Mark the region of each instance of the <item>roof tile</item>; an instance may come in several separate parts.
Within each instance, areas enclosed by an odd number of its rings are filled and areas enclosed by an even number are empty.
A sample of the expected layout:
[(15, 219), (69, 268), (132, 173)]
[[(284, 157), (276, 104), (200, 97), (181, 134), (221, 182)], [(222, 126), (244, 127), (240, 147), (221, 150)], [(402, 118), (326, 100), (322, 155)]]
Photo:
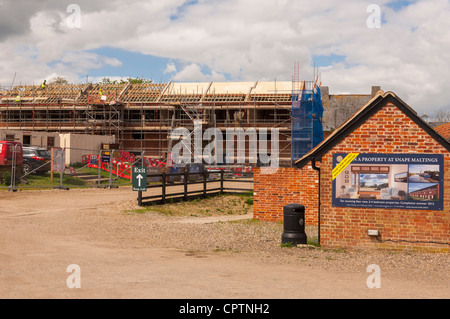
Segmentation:
[(437, 132), (446, 139), (449, 140), (450, 140), (450, 122), (445, 124), (439, 125), (439, 126), (435, 128), (436, 133)]

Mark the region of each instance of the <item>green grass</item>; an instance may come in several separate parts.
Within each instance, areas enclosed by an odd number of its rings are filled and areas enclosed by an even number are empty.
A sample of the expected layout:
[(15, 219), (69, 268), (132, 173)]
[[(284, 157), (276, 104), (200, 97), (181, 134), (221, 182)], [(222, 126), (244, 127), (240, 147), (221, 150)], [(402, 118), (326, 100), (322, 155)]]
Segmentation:
[(245, 201), (246, 204), (249, 205), (253, 205), (253, 199), (251, 198), (246, 198)]
[[(26, 179), (27, 183), (20, 183), (16, 184), (16, 188), (26, 187), (27, 188), (51, 188), (60, 186), (60, 173), (54, 173), (53, 182), (51, 179), (50, 173), (46, 173), (44, 174), (32, 174), (27, 176)], [(63, 175), (63, 186), (68, 187), (81, 187), (86, 186), (86, 182), (70, 175)]]
[[(307, 247), (311, 249), (320, 248), (317, 237), (309, 238), (308, 236), (307, 241), (307, 245), (311, 247)], [(283, 242), (280, 246), (283, 248), (293, 248), (297, 246), (291, 243), (287, 243), (283, 244)]]
[(320, 248), (320, 246), (318, 242), (318, 238), (316, 237), (314, 237), (310, 239), (308, 237), (307, 241), (307, 245), (312, 246), (319, 248)]
[[(54, 173), (52, 182), (50, 172), (43, 174), (31, 174), (25, 177), (26, 182), (16, 182), (16, 189), (51, 189), (60, 186), (60, 173)], [(67, 173), (63, 175), (63, 186), (68, 188), (85, 187), (90, 187), (95, 186), (99, 183), (95, 180), (91, 181), (87, 181)], [(131, 185), (131, 181), (123, 178), (118, 178), (113, 173), (112, 177), (114, 185), (119, 186)], [(85, 167), (77, 170), (77, 173), (89, 174), (98, 178), (98, 169)], [(99, 175), (103, 179), (109, 179), (109, 172), (101, 170)], [(7, 175), (4, 183), (0, 185), (0, 186), (5, 187), (10, 185), (10, 175)], [(102, 181), (101, 185), (109, 184), (109, 180), (107, 181)]]
[(236, 215), (244, 215), (251, 212), (252, 207), (246, 200), (250, 194), (243, 195), (241, 194), (235, 194), (231, 195), (226, 194), (209, 197), (204, 199), (200, 198), (186, 202), (173, 203), (169, 198), (167, 205), (152, 205), (148, 207), (130, 211), (132, 213), (142, 214), (151, 213), (158, 213), (167, 216), (190, 216), (194, 217), (213, 216)]
[[(120, 177), (118, 178), (114, 173), (112, 174), (113, 184), (117, 185), (118, 184), (123, 185), (130, 184), (131, 186), (131, 180)], [(79, 170), (78, 168), (77, 173), (89, 174), (94, 176), (98, 176), (98, 169), (94, 168), (85, 167), (80, 169)], [(110, 174), (110, 173), (103, 170), (100, 170), (100, 176), (103, 180), (103, 178), (108, 178), (109, 180)]]

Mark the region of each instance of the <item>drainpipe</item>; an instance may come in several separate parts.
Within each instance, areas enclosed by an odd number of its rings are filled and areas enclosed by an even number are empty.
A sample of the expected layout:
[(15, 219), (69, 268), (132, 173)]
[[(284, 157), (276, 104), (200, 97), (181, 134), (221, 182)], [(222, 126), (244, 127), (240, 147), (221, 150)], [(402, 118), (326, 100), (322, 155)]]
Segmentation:
[(320, 235), (321, 217), (321, 175), (320, 168), (316, 166), (316, 161), (314, 160), (311, 161), (312, 168), (318, 172), (319, 183), (318, 196), (318, 241), (319, 247), (321, 244)]

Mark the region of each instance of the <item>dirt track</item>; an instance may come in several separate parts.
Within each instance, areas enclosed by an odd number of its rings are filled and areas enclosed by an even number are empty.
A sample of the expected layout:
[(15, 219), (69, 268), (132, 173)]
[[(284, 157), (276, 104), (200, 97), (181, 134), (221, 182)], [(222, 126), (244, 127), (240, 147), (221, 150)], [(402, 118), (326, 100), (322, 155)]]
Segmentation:
[[(127, 209), (135, 208), (136, 195), (127, 188), (114, 190), (85, 190), (0, 193), (0, 298), (182, 298), (219, 299), (264, 298), (287, 299), (310, 298), (446, 298), (450, 296), (448, 255), (367, 253), (354, 255), (305, 249), (281, 249), (275, 227), (271, 225), (273, 233), (265, 234), (265, 226), (252, 226), (251, 232), (245, 233), (245, 224), (233, 226), (229, 223), (217, 223), (219, 218), (223, 222), (229, 217), (211, 218), (173, 218), (126, 213)], [(379, 263), (382, 271), (382, 289), (368, 289), (366, 283), (368, 277), (367, 264)], [(69, 275), (66, 270), (72, 263), (81, 267), (81, 289), (68, 289), (66, 282)], [(228, 249), (243, 242), (251, 246), (253, 240), (255, 249)], [(417, 257), (421, 263), (419, 268), (413, 264)], [(253, 239), (248, 234), (254, 234), (261, 238)], [(214, 237), (216, 231), (221, 234)]]

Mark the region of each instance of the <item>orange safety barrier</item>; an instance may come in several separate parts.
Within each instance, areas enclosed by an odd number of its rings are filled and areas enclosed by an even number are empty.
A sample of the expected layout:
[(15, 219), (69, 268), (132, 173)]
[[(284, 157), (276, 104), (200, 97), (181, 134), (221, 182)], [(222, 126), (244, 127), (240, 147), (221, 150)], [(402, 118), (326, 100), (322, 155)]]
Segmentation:
[[(115, 159), (112, 161), (111, 170), (109, 167), (109, 163), (103, 163), (98, 155), (82, 155), (82, 164), (90, 168), (94, 168), (98, 169), (100, 164), (101, 169), (107, 172), (111, 171), (113, 175), (119, 176), (128, 179), (132, 180), (132, 171), (133, 163), (135, 163), (136, 159), (135, 155), (124, 151), (119, 151), (120, 159)], [(148, 158), (145, 158), (145, 163), (146, 167), (165, 167), (166, 163), (160, 160)]]

